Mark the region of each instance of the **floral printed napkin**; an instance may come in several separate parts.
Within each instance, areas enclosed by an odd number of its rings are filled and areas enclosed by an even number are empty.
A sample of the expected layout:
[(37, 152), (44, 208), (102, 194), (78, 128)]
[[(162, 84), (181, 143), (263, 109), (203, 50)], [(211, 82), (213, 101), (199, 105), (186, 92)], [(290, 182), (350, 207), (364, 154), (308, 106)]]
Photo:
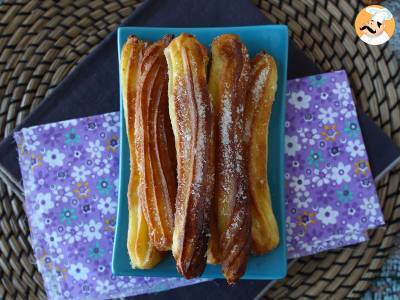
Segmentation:
[[(30, 226), (32, 247), (50, 299), (101, 299), (155, 292), (202, 281), (171, 278), (116, 277), (111, 274), (111, 262), (117, 201), (119, 147), (119, 112), (27, 128), (14, 134), (17, 141), (25, 194), (25, 208)], [(366, 154), (345, 72), (336, 72), (326, 74), (289, 81), (287, 99), (285, 160), (288, 254), (290, 258), (308, 255), (326, 250), (367, 240), (366, 229), (384, 224), (370, 171)]]
[(43, 277), (49, 299), (105, 299), (154, 292), (199, 282), (200, 280), (189, 281), (175, 278), (158, 278), (116, 277), (111, 274), (111, 262), (117, 201), (119, 147), (119, 113), (108, 114), (28, 128), (16, 133), (15, 138), (17, 142), (24, 186), (25, 200), (24, 204), (30, 226), (32, 246), (37, 260), (37, 265)]
[(288, 257), (294, 258), (367, 240), (366, 230), (384, 224), (383, 216), (380, 208), (363, 141), (350, 88), (344, 70), (288, 81), (286, 123), (285, 122), (286, 202)]

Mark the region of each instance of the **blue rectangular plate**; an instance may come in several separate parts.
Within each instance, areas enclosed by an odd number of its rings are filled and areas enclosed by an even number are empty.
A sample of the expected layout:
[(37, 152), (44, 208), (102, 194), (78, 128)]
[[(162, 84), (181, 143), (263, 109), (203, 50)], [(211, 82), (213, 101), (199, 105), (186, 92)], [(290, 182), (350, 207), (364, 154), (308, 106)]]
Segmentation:
[[(278, 223), (280, 234), (280, 243), (278, 248), (264, 256), (250, 257), (244, 279), (279, 279), (286, 275), (287, 267), (284, 196), (284, 134), (285, 98), (287, 71), (288, 43), (288, 34), (287, 27), (282, 25), (265, 26), (207, 28), (179, 28), (121, 27), (118, 31), (118, 50), (119, 54), (129, 35), (134, 35), (143, 40), (155, 41), (161, 38), (166, 34), (178, 35), (183, 32), (193, 34), (204, 45), (208, 47), (216, 36), (226, 33), (238, 34), (248, 48), (251, 58), (264, 49), (275, 58), (278, 68), (278, 86), (277, 95), (273, 107), (269, 130), (268, 176), (271, 192), (273, 208)], [(112, 264), (112, 272), (116, 275), (146, 276), (157, 277), (182, 277), (176, 270), (175, 262), (171, 254), (165, 260), (151, 270), (131, 269), (126, 243), (127, 239), (128, 219), (127, 189), (130, 173), (130, 158), (124, 118), (122, 99), (122, 93), (120, 99), (121, 116), (120, 139), (120, 176), (117, 219)], [(207, 265), (202, 278), (223, 278), (220, 266)]]

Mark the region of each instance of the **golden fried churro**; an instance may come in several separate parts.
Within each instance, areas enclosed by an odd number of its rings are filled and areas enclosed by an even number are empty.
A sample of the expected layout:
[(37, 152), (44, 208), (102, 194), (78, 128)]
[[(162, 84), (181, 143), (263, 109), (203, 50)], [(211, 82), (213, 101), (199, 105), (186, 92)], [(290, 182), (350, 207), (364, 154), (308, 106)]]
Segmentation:
[(262, 51), (253, 59), (248, 100), (245, 110), (246, 129), (245, 138), (248, 151), (248, 168), (250, 196), (251, 196), (250, 205), (252, 220), (252, 253), (259, 255), (264, 254), (277, 246), (279, 242), (279, 232), (275, 217), (272, 210), (269, 186), (267, 176), (268, 144), (268, 130), (272, 107), (277, 87), (277, 68), (274, 59), (269, 55)]
[(203, 271), (206, 264), (206, 256), (209, 228), (209, 220), (214, 178), (213, 143), (213, 114), (207, 86), (206, 73), (208, 58), (206, 49), (192, 36), (187, 34), (181, 34), (170, 43), (164, 52), (168, 62), (169, 82), (169, 102), (170, 116), (174, 132), (177, 157), (177, 164), (178, 186), (176, 204), (175, 224), (172, 249), (177, 265), (178, 271), (186, 278), (198, 277)]
[(168, 141), (173, 142), (173, 134), (168, 115), (168, 78), (167, 63), (163, 52), (173, 37), (168, 35), (146, 48), (139, 66), (138, 84), (135, 123), (135, 146), (139, 175), (139, 196), (141, 204), (148, 226), (152, 244), (160, 251), (171, 250), (174, 222), (175, 203), (176, 189), (175, 164), (171, 154), (174, 144), (168, 145)]
[[(209, 82), (209, 89), (214, 103), (216, 118), (216, 174), (214, 207), (217, 211), (217, 221), (223, 274), (229, 283), (234, 283), (244, 274), (246, 267), (250, 250), (251, 231), (251, 223), (249, 203), (248, 181), (246, 169), (246, 156), (243, 137), (244, 133), (244, 113), (250, 70), (249, 57), (245, 45), (241, 43), (238, 36), (230, 34), (225, 34), (216, 38), (211, 45), (212, 59)], [(215, 242), (215, 237), (210, 241)], [(214, 252), (213, 256), (218, 257)]]
[(122, 50), (121, 57), (120, 73), (123, 92), (123, 99), (126, 127), (130, 152), (130, 166), (131, 172), (128, 187), (128, 201), (129, 217), (127, 247), (131, 262), (133, 268), (147, 269), (153, 267), (160, 262), (163, 256), (150, 242), (147, 223), (143, 215), (138, 195), (138, 186), (139, 182), (138, 173), (138, 169), (134, 147), (135, 140), (134, 131), (134, 126), (136, 99), (138, 70), (139, 66), (139, 62), (142, 58), (143, 52), (147, 45), (135, 37), (129, 37)]

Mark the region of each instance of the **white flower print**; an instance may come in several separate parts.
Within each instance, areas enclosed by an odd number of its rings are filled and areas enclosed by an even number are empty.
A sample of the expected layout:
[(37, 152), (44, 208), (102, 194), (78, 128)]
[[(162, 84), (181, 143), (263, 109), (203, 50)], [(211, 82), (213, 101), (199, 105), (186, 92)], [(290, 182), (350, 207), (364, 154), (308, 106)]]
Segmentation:
[(58, 247), (53, 249), (54, 252), (52, 256), (52, 259), (54, 263), (59, 264), (64, 260), (64, 249), (62, 247)]
[(46, 213), (51, 209), (54, 207), (54, 202), (51, 198), (51, 194), (49, 193), (38, 193), (36, 197), (36, 201), (39, 206), (39, 207), (36, 211), (40, 213)]
[(24, 180), (24, 188), (26, 195), (29, 191), (31, 193), (37, 190), (37, 185), (34, 176), (28, 176), (27, 180)]
[(97, 267), (97, 271), (101, 273), (105, 272), (106, 270), (106, 266), (101, 264), (102, 265), (98, 265)]
[(118, 132), (119, 126), (119, 116), (115, 114), (111, 113), (112, 114), (106, 114), (105, 117), (105, 121), (102, 126), (106, 129), (107, 132)]
[(301, 128), (297, 130), (301, 139), (301, 142), (305, 144), (314, 145), (315, 145), (317, 140), (321, 137), (318, 133), (317, 129), (313, 128), (312, 129), (308, 128)]
[(98, 140), (97, 140), (93, 142), (91, 141), (89, 141), (88, 146), (86, 150), (94, 160), (96, 158), (101, 158), (102, 154), (102, 153), (105, 149), (105, 147), (100, 144), (102, 143)]
[(55, 196), (57, 201), (67, 202), (73, 197), (73, 193), (70, 188), (69, 186), (64, 186), (58, 185), (54, 190)]
[(369, 217), (369, 221), (370, 223), (380, 225), (384, 223), (384, 222), (380, 214), (375, 214), (377, 215), (370, 215)]
[(353, 141), (351, 140), (349, 140), (347, 145), (345, 149), (350, 155), (352, 158), (359, 156), (363, 157), (365, 154), (365, 147), (363, 143), (359, 140), (358, 139)]
[(356, 115), (356, 111), (352, 99), (348, 99), (350, 100), (346, 100), (342, 101), (342, 109), (340, 110), (340, 114), (342, 115), (346, 118), (355, 117)]
[(355, 215), (356, 211), (356, 209), (352, 207), (350, 207), (349, 209), (348, 207), (347, 213), (351, 216)]
[(50, 233), (46, 232), (44, 238), (47, 244), (50, 248), (57, 248), (62, 239), (58, 234), (57, 232), (52, 232)]
[(300, 175), (297, 177), (298, 176), (293, 176), (291, 182), (289, 183), (289, 187), (294, 188), (295, 192), (304, 191), (306, 191), (306, 186), (310, 184), (310, 180), (305, 178), (305, 176), (304, 175)]
[(289, 245), (292, 241), (293, 239), (293, 236), (289, 234), (287, 234), (286, 237), (286, 241)]
[(133, 284), (136, 284), (138, 280), (134, 277), (130, 277), (128, 281), (125, 281), (121, 280), (117, 282), (117, 286), (120, 290), (121, 289), (131, 288)]
[[(24, 160), (20, 162), (20, 168), (22, 173), (24, 174), (25, 172), (29, 173), (32, 167), (32, 162), (28, 159), (24, 159)], [(29, 177), (31, 177), (30, 175)]]
[(333, 93), (337, 95), (339, 100), (346, 99), (348, 99), (351, 93), (351, 91), (346, 81), (341, 82), (343, 83), (336, 83), (336, 87), (337, 88), (333, 89)]
[(286, 231), (288, 235), (292, 235), (293, 234), (293, 230), (296, 226), (295, 222), (292, 221), (290, 216), (287, 216), (286, 219)]
[(113, 290), (113, 286), (110, 284), (109, 280), (97, 280), (96, 288), (95, 288), (98, 293), (103, 295), (108, 293)]
[(37, 136), (32, 129), (27, 129), (23, 130), (24, 139), (25, 139), (24, 145), (28, 151), (35, 151), (39, 145), (40, 144), (38, 140)]
[(49, 123), (44, 125), (43, 124), (43, 129), (46, 131), (52, 129), (50, 128), (55, 128), (57, 127), (57, 123)]
[(332, 167), (332, 176), (331, 174), (332, 179), (336, 181), (337, 184), (340, 184), (344, 182), (350, 182), (351, 180), (350, 175), (349, 177), (349, 172), (351, 168), (351, 166), (349, 165), (344, 165), (343, 162), (339, 162), (337, 166), (336, 167)]
[(87, 168), (83, 165), (79, 166), (73, 166), (73, 171), (72, 169), (71, 175), (75, 180), (77, 182), (83, 182), (87, 180), (87, 175), (88, 177), (91, 173), (91, 171), (87, 169), (85, 169)]
[[(342, 235), (331, 235), (333, 236), (329, 239), (320, 243), (318, 247), (316, 247), (315, 252), (322, 252), (327, 250), (334, 249), (338, 248), (343, 247), (343, 241), (342, 243), (343, 237)], [(319, 239), (320, 239), (320, 237), (316, 238)]]
[(132, 284), (137, 282), (138, 280), (137, 279), (139, 278), (131, 276), (129, 278), (129, 282)]
[(41, 211), (37, 211), (37, 210), (33, 212), (31, 217), (32, 219), (30, 223), (32, 227), (34, 227), (41, 231), (44, 230), (45, 224), (43, 221), (43, 216)]
[(326, 206), (328, 207), (320, 208), (319, 207), (318, 212), (316, 216), (323, 224), (327, 225), (336, 223), (336, 219), (339, 213), (330, 206)]
[(289, 156), (294, 156), (301, 148), (300, 144), (298, 142), (298, 138), (297, 136), (293, 136), (291, 137), (286, 135), (285, 138), (285, 153)]
[(308, 208), (309, 205), (312, 201), (310, 194), (307, 190), (303, 192), (297, 192), (295, 197), (294, 198), (293, 202), (296, 204), (297, 208)]
[(82, 236), (82, 231), (80, 227), (76, 225), (74, 226), (67, 226), (65, 229), (65, 233), (64, 237), (66, 241), (70, 244), (81, 241)]
[(117, 175), (117, 177), (114, 181), (113, 183), (116, 189), (117, 188), (118, 190), (119, 186), (119, 178)]
[(46, 185), (46, 179), (44, 175), (40, 175), (39, 178), (36, 179), (37, 188), (40, 189), (45, 189), (49, 186)]
[(104, 214), (114, 214), (115, 212), (116, 206), (116, 202), (114, 201), (112, 201), (111, 197), (106, 197), (108, 198), (101, 199), (100, 198), (99, 203), (97, 206), (98, 209)]
[(312, 182), (316, 184), (319, 188), (320, 187), (325, 184), (327, 184), (330, 182), (331, 178), (331, 174), (329, 174), (327, 169), (325, 168), (321, 170), (319, 169), (314, 169), (314, 175), (312, 179)]
[(305, 109), (309, 108), (311, 97), (304, 92), (304, 91), (301, 90), (297, 92), (293, 92), (290, 94), (289, 103), (293, 105), (296, 109)]
[(318, 119), (321, 120), (324, 125), (330, 124), (334, 124), (335, 123), (335, 119), (338, 115), (338, 113), (334, 111), (333, 111), (332, 107), (328, 107), (327, 109), (323, 108), (320, 108), (319, 110)]
[(305, 242), (301, 241), (299, 241), (300, 247), (304, 250), (306, 251), (304, 252), (308, 252), (312, 251), (312, 245), (309, 244)]
[(94, 172), (99, 176), (108, 175), (110, 172), (111, 167), (111, 163), (109, 159), (105, 158), (101, 158), (103, 159), (96, 159), (95, 162), (95, 166), (93, 169)]
[(376, 198), (372, 196), (373, 197), (365, 198), (363, 199), (363, 203), (360, 207), (364, 210), (366, 215), (369, 216), (376, 216), (380, 207), (378, 202)]
[(325, 92), (321, 92), (320, 94), (320, 98), (323, 100), (327, 100), (329, 96), (329, 93)]
[(60, 152), (58, 149), (55, 149), (51, 150), (47, 150), (42, 160), (49, 164), (50, 167), (60, 167), (63, 165), (63, 161), (65, 157), (65, 154)]
[(98, 223), (94, 220), (93, 219), (88, 222), (88, 223), (83, 225), (83, 236), (87, 238), (89, 242), (95, 239), (99, 239), (103, 236), (102, 235), (100, 232), (100, 228), (102, 227), (102, 223), (98, 222)]
[(356, 224), (347, 224), (346, 226), (347, 228), (344, 235), (345, 241), (356, 240), (356, 241), (361, 240), (363, 240), (362, 236), (360, 235), (361, 231), (360, 226), (358, 222), (354, 223)]
[(67, 128), (75, 126), (78, 124), (78, 120), (74, 119), (70, 119), (72, 120), (66, 120), (61, 122), (61, 125), (64, 127), (62, 128)]
[(81, 262), (79, 262), (75, 264), (71, 264), (69, 267), (68, 272), (75, 280), (85, 280), (88, 278), (89, 268), (85, 267)]
[(318, 237), (313, 237), (312, 240), (311, 244), (314, 246), (314, 251), (320, 252), (333, 248), (336, 244), (335, 235), (332, 235), (330, 239), (326, 240), (322, 240)]

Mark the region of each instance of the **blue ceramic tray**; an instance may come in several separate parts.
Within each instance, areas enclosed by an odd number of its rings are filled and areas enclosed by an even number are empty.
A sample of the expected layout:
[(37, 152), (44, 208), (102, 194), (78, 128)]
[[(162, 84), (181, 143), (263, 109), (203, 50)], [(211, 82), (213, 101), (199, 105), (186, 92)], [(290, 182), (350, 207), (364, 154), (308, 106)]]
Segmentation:
[[(251, 58), (260, 51), (265, 50), (276, 59), (278, 70), (278, 88), (270, 122), (269, 137), (268, 177), (272, 195), (273, 209), (278, 222), (280, 234), (280, 243), (277, 249), (263, 256), (250, 257), (244, 279), (279, 279), (286, 275), (287, 267), (284, 197), (284, 134), (285, 100), (288, 48), (288, 31), (286, 26), (278, 25), (261, 26), (208, 28), (167, 28), (123, 27), (118, 29), (118, 53), (120, 54), (122, 48), (129, 35), (134, 35), (141, 39), (152, 41), (158, 40), (166, 34), (178, 35), (183, 32), (193, 34), (202, 43), (208, 47), (216, 36), (226, 33), (233, 33), (239, 35), (248, 48)], [(182, 277), (176, 270), (175, 262), (171, 254), (155, 268), (148, 270), (131, 269), (126, 243), (127, 239), (128, 217), (127, 190), (130, 171), (128, 143), (126, 133), (121, 93), (120, 105), (121, 109), (120, 154), (120, 176), (117, 221), (112, 263), (112, 272), (116, 275), (146, 276), (163, 277)], [(223, 278), (220, 266), (207, 265), (202, 278)]]

